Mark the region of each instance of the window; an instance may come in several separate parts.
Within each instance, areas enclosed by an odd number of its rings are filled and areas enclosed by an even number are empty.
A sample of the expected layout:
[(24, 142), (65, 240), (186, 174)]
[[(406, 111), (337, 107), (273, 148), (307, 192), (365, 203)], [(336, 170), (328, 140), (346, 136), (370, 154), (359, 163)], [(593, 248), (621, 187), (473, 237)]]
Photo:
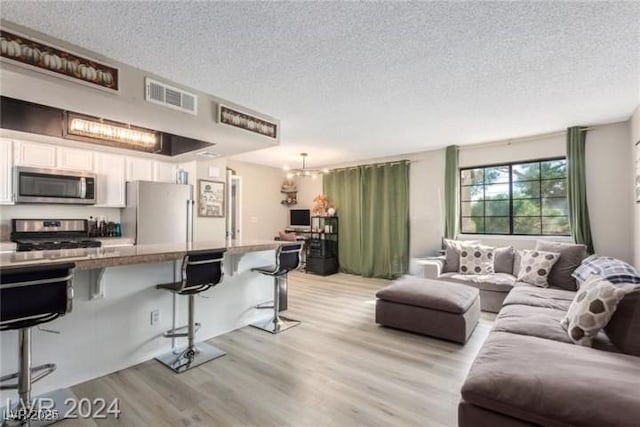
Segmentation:
[(461, 192), (460, 196), (461, 232), (469, 234), (543, 235), (569, 235), (566, 170), (566, 158), (558, 158), (539, 161), (460, 169)]

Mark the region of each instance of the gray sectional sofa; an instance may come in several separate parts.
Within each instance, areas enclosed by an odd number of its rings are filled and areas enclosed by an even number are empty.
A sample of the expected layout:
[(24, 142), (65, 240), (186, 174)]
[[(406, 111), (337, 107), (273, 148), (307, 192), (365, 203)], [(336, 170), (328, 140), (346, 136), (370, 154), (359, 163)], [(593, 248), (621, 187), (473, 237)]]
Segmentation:
[(640, 291), (627, 295), (606, 328), (595, 338), (593, 348), (574, 345), (560, 323), (576, 293), (570, 291), (529, 286), (516, 286), (506, 297), (489, 336), (474, 362), (461, 390), (462, 398), (459, 408), (459, 427), (499, 426), (640, 426), (640, 316)]
[(571, 275), (586, 255), (585, 247), (548, 241), (538, 241), (535, 249), (561, 253), (560, 257), (549, 274), (549, 288), (537, 287), (517, 280), (521, 254), (516, 250), (510, 259), (507, 248), (496, 250), (494, 261), (495, 275), (459, 274), (455, 251), (448, 251), (447, 256), (422, 261), (417, 276), (468, 285), (479, 289), (482, 310), (498, 313), (491, 331), (474, 362), (462, 388), (458, 422), (460, 427), (513, 426), (640, 426), (640, 288), (624, 296), (608, 324), (595, 338), (591, 348), (574, 344), (561, 324), (578, 290), (578, 284)]

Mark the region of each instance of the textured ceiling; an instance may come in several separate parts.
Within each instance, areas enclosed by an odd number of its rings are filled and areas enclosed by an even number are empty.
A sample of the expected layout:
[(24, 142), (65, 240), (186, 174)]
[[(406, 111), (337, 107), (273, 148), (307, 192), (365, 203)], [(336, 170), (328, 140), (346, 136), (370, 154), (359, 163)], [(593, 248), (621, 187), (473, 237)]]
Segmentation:
[(424, 150), (453, 143), (463, 144), (553, 131), (577, 124), (594, 124), (626, 119), (640, 100), (640, 3), (512, 2), (505, 3), (453, 2), (402, 3), (392, 2), (359, 3), (181, 2), (1, 2), (2, 17), (193, 87), (264, 112), (282, 119), (282, 146), (241, 156), (245, 160), (277, 166), (287, 163), (297, 167), (298, 153), (307, 150), (311, 167)]

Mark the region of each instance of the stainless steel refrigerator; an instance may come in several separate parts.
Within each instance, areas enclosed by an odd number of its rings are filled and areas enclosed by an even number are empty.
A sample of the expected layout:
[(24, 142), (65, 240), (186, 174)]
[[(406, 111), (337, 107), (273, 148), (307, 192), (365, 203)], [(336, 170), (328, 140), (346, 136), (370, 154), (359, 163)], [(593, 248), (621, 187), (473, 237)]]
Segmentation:
[(143, 181), (126, 182), (126, 207), (122, 210), (121, 217), (124, 237), (134, 238), (136, 244), (184, 243), (193, 241), (193, 212), (194, 208), (193, 189), (191, 185)]

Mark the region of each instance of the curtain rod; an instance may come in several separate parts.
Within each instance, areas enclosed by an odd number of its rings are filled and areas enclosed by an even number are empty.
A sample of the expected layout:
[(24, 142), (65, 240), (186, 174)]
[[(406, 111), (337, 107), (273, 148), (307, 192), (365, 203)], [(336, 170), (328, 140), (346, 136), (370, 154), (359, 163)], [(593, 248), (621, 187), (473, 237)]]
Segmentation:
[[(506, 145), (510, 145), (513, 143), (524, 142), (537, 139), (563, 135), (565, 135), (567, 131), (563, 130), (561, 131), (557, 131), (514, 138), (510, 138), (493, 141), (463, 145), (459, 146), (459, 150), (482, 148), (492, 146)], [(588, 127), (579, 130), (584, 132), (596, 129), (596, 126), (592, 126)]]
[(361, 165), (357, 165), (345, 167), (341, 167), (332, 169), (329, 170), (331, 171), (348, 170), (356, 169), (359, 167), (381, 167), (387, 165), (393, 166), (396, 165), (409, 163), (409, 164), (414, 162), (410, 160), (401, 160), (397, 161), (378, 163), (374, 163)]

